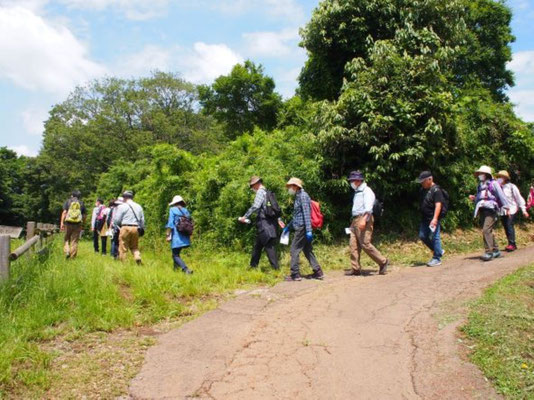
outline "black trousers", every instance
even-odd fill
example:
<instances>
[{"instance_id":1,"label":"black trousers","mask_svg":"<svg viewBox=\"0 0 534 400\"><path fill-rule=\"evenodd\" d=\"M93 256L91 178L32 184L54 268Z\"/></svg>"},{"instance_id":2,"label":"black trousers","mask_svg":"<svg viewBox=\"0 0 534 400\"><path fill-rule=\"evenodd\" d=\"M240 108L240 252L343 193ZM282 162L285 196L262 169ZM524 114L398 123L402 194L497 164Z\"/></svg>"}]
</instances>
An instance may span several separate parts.
<instances>
[{"instance_id":1,"label":"black trousers","mask_svg":"<svg viewBox=\"0 0 534 400\"><path fill-rule=\"evenodd\" d=\"M276 239L274 238L270 239L267 243L264 244L259 235L257 235L255 244L252 253L250 264L250 266L254 268L258 266L260 259L262 251L264 248L267 255L269 261L271 265L274 269L279 269L279 265L278 260L276 249Z\"/></svg>"},{"instance_id":2,"label":"black trousers","mask_svg":"<svg viewBox=\"0 0 534 400\"><path fill-rule=\"evenodd\" d=\"M508 242L509 246L510 245L516 246L515 235L515 230L514 226L515 218L515 214L513 215L508 216L506 215L502 216L502 221Z\"/></svg>"},{"instance_id":3,"label":"black trousers","mask_svg":"<svg viewBox=\"0 0 534 400\"><path fill-rule=\"evenodd\" d=\"M99 242L101 242L102 254L106 254L107 252L107 236L100 236L100 231L93 231L93 239L94 251L98 253L99 251Z\"/></svg>"}]
</instances>

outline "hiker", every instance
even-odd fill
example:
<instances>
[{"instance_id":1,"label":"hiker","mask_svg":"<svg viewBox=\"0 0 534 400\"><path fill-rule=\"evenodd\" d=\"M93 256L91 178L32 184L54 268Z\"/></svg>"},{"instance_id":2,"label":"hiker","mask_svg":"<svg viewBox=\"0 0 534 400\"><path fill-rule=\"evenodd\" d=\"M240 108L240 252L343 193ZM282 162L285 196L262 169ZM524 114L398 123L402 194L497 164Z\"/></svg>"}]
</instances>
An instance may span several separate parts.
<instances>
[{"instance_id":1,"label":"hiker","mask_svg":"<svg viewBox=\"0 0 534 400\"><path fill-rule=\"evenodd\" d=\"M277 227L276 229L277 220L280 215L280 209L272 192L268 192L263 183L261 178L257 176L252 176L249 182L249 187L256 193L254 201L252 205L245 214L245 215L239 218L239 222L244 223L250 222L249 218L255 213L257 213L256 223L257 229L255 244L252 253L249 267L253 269L258 267L262 251L264 248L269 261L273 269L278 270L279 266L276 249Z\"/></svg>"},{"instance_id":2,"label":"hiker","mask_svg":"<svg viewBox=\"0 0 534 400\"><path fill-rule=\"evenodd\" d=\"M421 184L420 203L422 218L419 231L419 238L433 253L432 259L427 264L428 267L435 267L441 265L441 259L444 253L442 247L440 235L441 227L441 220L448 204L444 191L436 184L430 171L422 171L417 180Z\"/></svg>"},{"instance_id":3,"label":"hiker","mask_svg":"<svg viewBox=\"0 0 534 400\"><path fill-rule=\"evenodd\" d=\"M534 182L529 189L529 194L527 200L527 212L532 208L534 208Z\"/></svg>"},{"instance_id":4,"label":"hiker","mask_svg":"<svg viewBox=\"0 0 534 400\"><path fill-rule=\"evenodd\" d=\"M353 198L352 217L353 219L350 228L350 251L351 269L344 274L348 276L360 276L362 269L360 261L362 249L379 267L379 275L385 275L389 265L389 260L380 253L371 243L374 226L373 208L376 200L375 194L365 181L365 177L361 171L352 171L349 175L347 179L355 193Z\"/></svg>"},{"instance_id":5,"label":"hiker","mask_svg":"<svg viewBox=\"0 0 534 400\"><path fill-rule=\"evenodd\" d=\"M137 264L142 264L141 256L138 245L139 237L143 235L145 226L144 215L143 209L140 205L133 201L134 196L132 191L127 190L123 194L124 202L117 207L112 223L120 228L119 239L119 258L121 261L125 261L129 249L133 254L134 258Z\"/></svg>"},{"instance_id":6,"label":"hiker","mask_svg":"<svg viewBox=\"0 0 534 400\"><path fill-rule=\"evenodd\" d=\"M115 260L118 259L119 253L119 241L120 227L115 225L113 221L116 211L119 205L123 203L124 198L121 196L116 199L111 201L109 205L110 210L108 216L108 221L110 241L110 254Z\"/></svg>"},{"instance_id":7,"label":"hiker","mask_svg":"<svg viewBox=\"0 0 534 400\"><path fill-rule=\"evenodd\" d=\"M60 227L61 231L65 231L64 242L64 252L67 259L71 258L73 259L77 256L78 244L82 231L82 227L86 220L86 209L81 197L81 192L75 189L72 193L70 198L64 203L60 221Z\"/></svg>"},{"instance_id":8,"label":"hiker","mask_svg":"<svg viewBox=\"0 0 534 400\"><path fill-rule=\"evenodd\" d=\"M293 218L283 230L283 234L287 234L291 228L295 231L290 251L291 259L291 274L285 278L288 281L302 281L299 265L299 260L300 252L303 251L313 271L314 272L305 278L322 280L324 276L323 272L313 252L313 245L312 247L313 236L311 218L311 201L310 197L304 190L302 181L300 179L293 177L286 183L286 187L290 196L295 196Z\"/></svg>"},{"instance_id":9,"label":"hiker","mask_svg":"<svg viewBox=\"0 0 534 400\"><path fill-rule=\"evenodd\" d=\"M510 176L508 172L503 169L496 174L497 180L500 185L505 196L510 206L508 212L501 212L501 219L506 235L509 244L505 247L505 251L512 252L516 250L517 246L515 240L515 227L514 229L515 216L520 208L523 214L527 219L529 215L526 208L526 203L517 186L510 182Z\"/></svg>"},{"instance_id":10,"label":"hiker","mask_svg":"<svg viewBox=\"0 0 534 400\"><path fill-rule=\"evenodd\" d=\"M193 271L189 269L181 257L181 251L185 248L189 247L191 243L190 238L192 231L192 225L191 216L182 197L177 195L173 197L172 201L168 204L170 205L168 222L166 226L166 231L167 235L166 240L171 243L172 256L174 263L174 270L177 271L179 267L184 274L193 274ZM182 229L183 224L189 224L190 228ZM187 221L183 221L184 217Z\"/></svg>"},{"instance_id":11,"label":"hiker","mask_svg":"<svg viewBox=\"0 0 534 400\"><path fill-rule=\"evenodd\" d=\"M93 233L93 245L95 253L99 253L99 243L101 241L102 255L105 255L107 251L107 236L102 236L102 232L104 229L104 234L107 229L107 225L106 221L109 210L104 204L104 201L100 198L98 198L95 203L95 207L93 208L91 222L91 230ZM106 230L103 228L106 227Z\"/></svg>"},{"instance_id":12,"label":"hiker","mask_svg":"<svg viewBox=\"0 0 534 400\"><path fill-rule=\"evenodd\" d=\"M497 181L493 179L492 169L488 166L482 166L473 174L478 178L479 182L477 189L477 195L470 195L469 199L475 203L475 208L474 217L479 216L482 229L485 252L480 258L484 261L490 261L501 256L497 242L494 233L494 228L498 220L499 213L503 210L508 213L510 208L507 200L500 186Z\"/></svg>"}]
</instances>

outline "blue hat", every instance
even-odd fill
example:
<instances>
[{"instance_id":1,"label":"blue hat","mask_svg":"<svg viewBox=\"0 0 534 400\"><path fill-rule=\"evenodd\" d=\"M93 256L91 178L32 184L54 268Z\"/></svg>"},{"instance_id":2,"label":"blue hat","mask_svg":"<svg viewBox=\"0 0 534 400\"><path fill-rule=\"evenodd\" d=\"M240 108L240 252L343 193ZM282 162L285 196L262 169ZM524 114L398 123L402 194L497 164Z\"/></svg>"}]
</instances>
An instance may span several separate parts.
<instances>
[{"instance_id":1,"label":"blue hat","mask_svg":"<svg viewBox=\"0 0 534 400\"><path fill-rule=\"evenodd\" d=\"M349 182L352 181L358 180L359 181L365 181L363 173L360 171L351 171L347 179Z\"/></svg>"}]
</instances>

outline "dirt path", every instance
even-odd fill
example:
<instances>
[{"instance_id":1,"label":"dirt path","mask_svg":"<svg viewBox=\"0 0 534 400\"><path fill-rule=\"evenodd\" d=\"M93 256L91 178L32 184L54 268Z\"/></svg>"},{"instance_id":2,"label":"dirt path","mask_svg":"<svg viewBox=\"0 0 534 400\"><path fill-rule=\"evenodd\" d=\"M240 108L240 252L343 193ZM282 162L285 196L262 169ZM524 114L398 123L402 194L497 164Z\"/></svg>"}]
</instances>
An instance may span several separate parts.
<instances>
[{"instance_id":1,"label":"dirt path","mask_svg":"<svg viewBox=\"0 0 534 400\"><path fill-rule=\"evenodd\" d=\"M439 268L402 268L385 276L345 277L340 273L330 273L325 281L284 282L270 289L262 289L245 293L177 330L161 336L158 344L149 350L142 370L131 384L130 394L133 399L215 399L219 400L284 399L488 399L499 398L475 366L466 361L455 331L463 318L462 304L497 279L534 260L534 246L485 264L472 257L452 259Z\"/></svg>"}]
</instances>

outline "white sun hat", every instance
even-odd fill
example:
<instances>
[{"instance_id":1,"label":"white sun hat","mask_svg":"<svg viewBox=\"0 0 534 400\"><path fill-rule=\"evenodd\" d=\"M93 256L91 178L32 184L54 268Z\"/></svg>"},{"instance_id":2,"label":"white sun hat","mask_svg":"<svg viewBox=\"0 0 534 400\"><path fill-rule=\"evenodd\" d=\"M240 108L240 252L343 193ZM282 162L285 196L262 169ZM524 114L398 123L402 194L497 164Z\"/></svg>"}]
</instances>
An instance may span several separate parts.
<instances>
[{"instance_id":1,"label":"white sun hat","mask_svg":"<svg viewBox=\"0 0 534 400\"><path fill-rule=\"evenodd\" d=\"M177 204L181 202L183 202L185 203L182 197L178 195L175 195L172 200L169 204L169 206L172 206Z\"/></svg>"},{"instance_id":2,"label":"white sun hat","mask_svg":"<svg viewBox=\"0 0 534 400\"><path fill-rule=\"evenodd\" d=\"M477 176L481 174L487 174L493 177L493 175L491 167L483 165L476 171L474 172L475 176Z\"/></svg>"}]
</instances>

